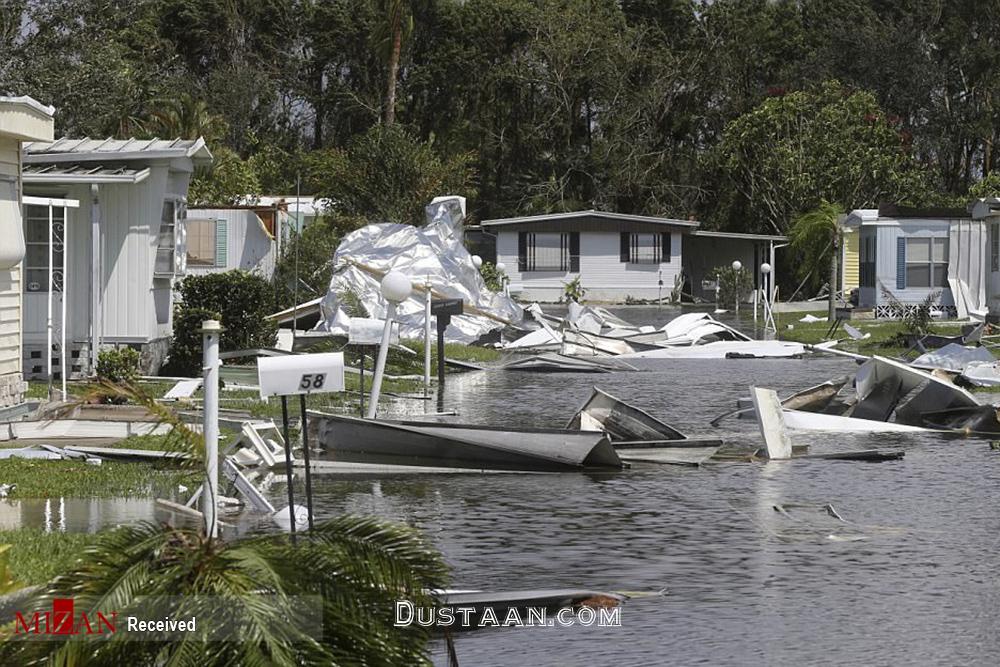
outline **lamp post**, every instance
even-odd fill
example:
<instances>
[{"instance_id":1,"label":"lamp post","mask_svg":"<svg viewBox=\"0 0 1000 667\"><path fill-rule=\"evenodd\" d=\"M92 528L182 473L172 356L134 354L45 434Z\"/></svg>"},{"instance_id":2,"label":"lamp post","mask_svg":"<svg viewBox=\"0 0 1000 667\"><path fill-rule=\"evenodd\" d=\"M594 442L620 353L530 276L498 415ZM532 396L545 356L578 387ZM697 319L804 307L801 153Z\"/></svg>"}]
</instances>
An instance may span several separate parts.
<instances>
[{"instance_id":1,"label":"lamp post","mask_svg":"<svg viewBox=\"0 0 1000 667\"><path fill-rule=\"evenodd\" d=\"M771 290L770 285L772 268L770 264L766 262L761 264L760 269L763 278L764 288L764 329L765 339L769 339L769 333L776 333L776 327L773 317L770 300Z\"/></svg>"},{"instance_id":2,"label":"lamp post","mask_svg":"<svg viewBox=\"0 0 1000 667\"><path fill-rule=\"evenodd\" d=\"M739 314L739 303L740 299L739 286L740 288L739 273L742 268L742 263L738 260L734 260L731 265L734 272L734 290L735 312L738 320Z\"/></svg>"},{"instance_id":3,"label":"lamp post","mask_svg":"<svg viewBox=\"0 0 1000 667\"><path fill-rule=\"evenodd\" d=\"M508 287L509 283L509 279L506 274L506 266L504 262L499 262L496 264L496 268L500 276L502 290L505 295L509 295L509 291Z\"/></svg>"},{"instance_id":4,"label":"lamp post","mask_svg":"<svg viewBox=\"0 0 1000 667\"><path fill-rule=\"evenodd\" d=\"M206 533L209 538L218 537L218 448L219 430L218 419L219 393L219 339L223 328L218 320L206 320L202 322L203 346L203 376L204 398L203 432L205 446L206 480L203 486L202 499L202 508L206 526Z\"/></svg>"},{"instance_id":5,"label":"lamp post","mask_svg":"<svg viewBox=\"0 0 1000 667\"><path fill-rule=\"evenodd\" d=\"M374 374L367 418L372 419L376 418L377 406L391 335L392 322L395 315L397 305L405 300L411 295L412 285L409 279L401 273L396 271L389 271L382 280L380 286L381 295L387 300L387 308L384 329Z\"/></svg>"}]
</instances>

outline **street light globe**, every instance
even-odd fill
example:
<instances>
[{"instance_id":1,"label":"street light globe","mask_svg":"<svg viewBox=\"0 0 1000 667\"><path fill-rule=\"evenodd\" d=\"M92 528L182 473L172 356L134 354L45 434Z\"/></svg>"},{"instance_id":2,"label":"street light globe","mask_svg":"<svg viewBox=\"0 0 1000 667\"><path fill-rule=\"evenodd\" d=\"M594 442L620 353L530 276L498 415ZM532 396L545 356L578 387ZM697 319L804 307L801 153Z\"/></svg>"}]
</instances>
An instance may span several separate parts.
<instances>
[{"instance_id":1,"label":"street light globe","mask_svg":"<svg viewBox=\"0 0 1000 667\"><path fill-rule=\"evenodd\" d=\"M766 263L762 263L760 269L762 274L766 275L770 274L771 270L771 266L770 264L765 262Z\"/></svg>"},{"instance_id":2,"label":"street light globe","mask_svg":"<svg viewBox=\"0 0 1000 667\"><path fill-rule=\"evenodd\" d=\"M506 266L504 262L500 262L496 264L496 268L499 272L504 273L505 273Z\"/></svg>"},{"instance_id":3,"label":"street light globe","mask_svg":"<svg viewBox=\"0 0 1000 667\"><path fill-rule=\"evenodd\" d=\"M738 260L736 260L732 262L732 267L734 271L740 271L742 268L742 263Z\"/></svg>"},{"instance_id":4,"label":"street light globe","mask_svg":"<svg viewBox=\"0 0 1000 667\"><path fill-rule=\"evenodd\" d=\"M471 257L473 266L477 269L481 268L483 261L481 257L477 255L474 255Z\"/></svg>"},{"instance_id":5,"label":"street light globe","mask_svg":"<svg viewBox=\"0 0 1000 667\"><path fill-rule=\"evenodd\" d=\"M385 275L381 282L380 287L381 294L385 297L387 301L397 304L401 303L409 297L412 290L412 286L410 280L403 274L397 271L391 271Z\"/></svg>"}]
</instances>

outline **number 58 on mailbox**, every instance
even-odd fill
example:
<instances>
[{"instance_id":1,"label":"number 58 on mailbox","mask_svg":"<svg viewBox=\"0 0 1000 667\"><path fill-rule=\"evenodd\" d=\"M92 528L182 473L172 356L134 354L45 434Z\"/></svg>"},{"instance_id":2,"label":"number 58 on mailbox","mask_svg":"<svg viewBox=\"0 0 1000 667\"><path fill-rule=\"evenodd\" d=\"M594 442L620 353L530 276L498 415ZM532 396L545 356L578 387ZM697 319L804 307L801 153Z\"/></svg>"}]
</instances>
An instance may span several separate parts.
<instances>
[{"instance_id":1,"label":"number 58 on mailbox","mask_svg":"<svg viewBox=\"0 0 1000 667\"><path fill-rule=\"evenodd\" d=\"M331 353L292 355L258 358L258 378L261 397L285 395L341 392L345 389L343 352Z\"/></svg>"}]
</instances>

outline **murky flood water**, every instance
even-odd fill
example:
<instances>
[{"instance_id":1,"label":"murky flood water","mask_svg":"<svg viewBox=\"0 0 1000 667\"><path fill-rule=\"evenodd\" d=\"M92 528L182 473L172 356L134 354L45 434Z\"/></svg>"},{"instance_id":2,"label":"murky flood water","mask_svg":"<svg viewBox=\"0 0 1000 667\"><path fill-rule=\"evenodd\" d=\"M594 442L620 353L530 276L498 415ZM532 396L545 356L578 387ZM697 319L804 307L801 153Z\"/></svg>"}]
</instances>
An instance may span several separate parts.
<instances>
[{"instance_id":1,"label":"murky flood water","mask_svg":"<svg viewBox=\"0 0 1000 667\"><path fill-rule=\"evenodd\" d=\"M878 464L826 461L712 464L699 469L650 466L610 475L451 475L317 480L316 504L324 517L346 512L379 515L419 526L442 550L452 567L454 587L491 590L563 587L667 593L628 601L622 612L622 627L483 631L458 637L457 650L462 665L598 665L995 664L1000 650L997 633L1000 596L995 576L1000 532L997 456L984 441L884 436L798 436L796 444L811 444L813 451L895 446L906 450L905 460ZM600 375L568 374L471 373L448 378L446 407L460 411L463 421L560 427L585 400L595 384L688 432L759 440L754 420L728 420L716 432L706 422L732 407L751 383L790 391L855 369L850 361L817 358L802 360L638 361L643 372ZM777 513L774 504L831 503L848 524L808 507ZM443 648L436 647L435 658L444 665Z\"/></svg>"}]
</instances>

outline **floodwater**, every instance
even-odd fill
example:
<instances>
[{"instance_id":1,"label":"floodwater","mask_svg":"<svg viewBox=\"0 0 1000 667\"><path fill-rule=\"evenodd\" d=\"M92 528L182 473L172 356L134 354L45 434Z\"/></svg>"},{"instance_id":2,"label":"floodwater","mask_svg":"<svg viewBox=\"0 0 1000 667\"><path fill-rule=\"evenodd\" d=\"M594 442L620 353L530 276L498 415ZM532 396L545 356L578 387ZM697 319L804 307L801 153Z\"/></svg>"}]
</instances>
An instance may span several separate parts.
<instances>
[{"instance_id":1,"label":"floodwater","mask_svg":"<svg viewBox=\"0 0 1000 667\"><path fill-rule=\"evenodd\" d=\"M797 436L792 442L810 445L814 452L879 447L905 449L904 460L877 464L815 460L763 463L717 463L698 468L650 466L612 474L402 476L393 478L313 478L319 515L373 514L418 526L441 549L452 569L452 587L479 589L576 588L663 594L634 598L622 608L621 627L532 628L476 631L456 638L457 655L462 665L827 665L931 664L995 665L1000 654L998 630L1000 546L1000 456L985 441L893 436ZM734 406L752 382L788 392L855 369L850 360L813 358L801 360L640 361L642 372L600 375L574 374L472 373L448 376L446 408L458 410L464 421L503 425L561 426L586 399L594 383L689 433L759 441L754 420L728 420L716 431L706 422ZM810 506L777 513L774 505L832 504L844 522ZM446 664L443 646L436 645L435 662Z\"/></svg>"}]
</instances>

